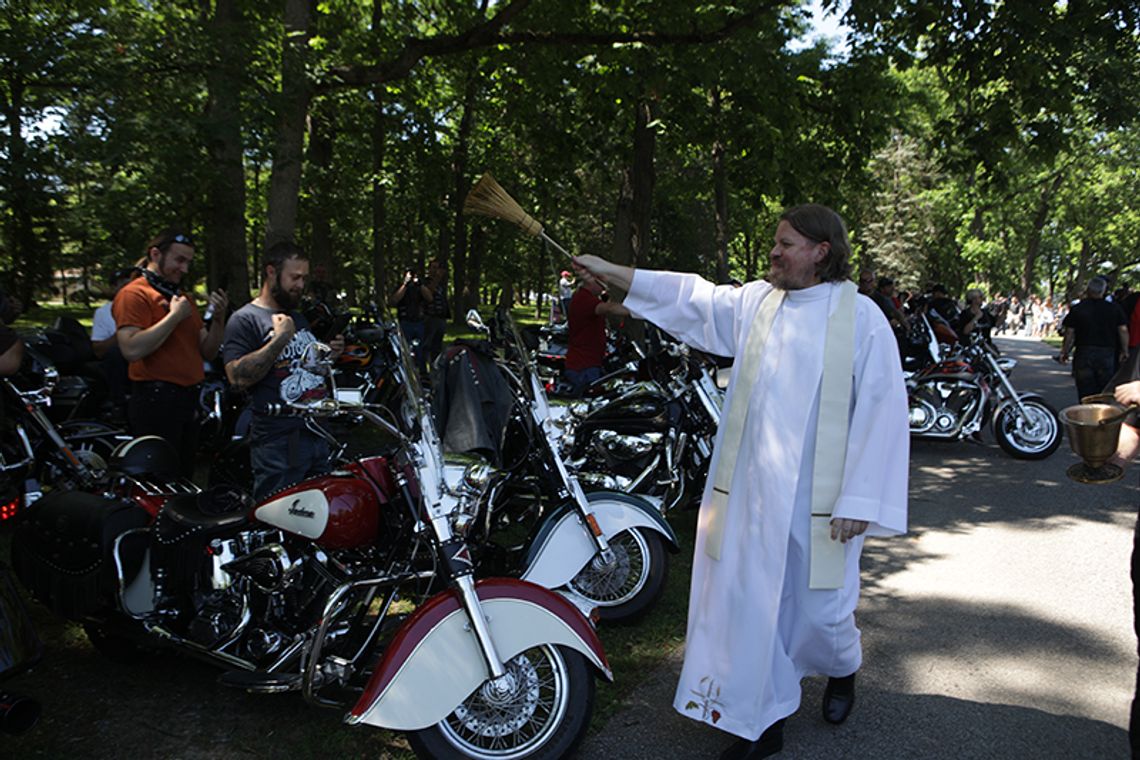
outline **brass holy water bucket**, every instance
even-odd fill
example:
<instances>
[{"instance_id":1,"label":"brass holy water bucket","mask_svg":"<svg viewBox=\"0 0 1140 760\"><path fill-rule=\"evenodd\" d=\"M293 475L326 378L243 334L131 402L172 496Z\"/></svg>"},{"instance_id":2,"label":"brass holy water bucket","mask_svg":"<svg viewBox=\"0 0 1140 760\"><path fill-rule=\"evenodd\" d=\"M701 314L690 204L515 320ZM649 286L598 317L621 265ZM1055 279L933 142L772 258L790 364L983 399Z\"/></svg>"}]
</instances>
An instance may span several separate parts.
<instances>
[{"instance_id":1,"label":"brass holy water bucket","mask_svg":"<svg viewBox=\"0 0 1140 760\"><path fill-rule=\"evenodd\" d=\"M1061 411L1061 417L1067 430L1070 447L1083 461L1069 468L1066 475L1081 483L1108 483L1119 479L1123 473L1122 468L1108 461L1117 450L1120 429L1125 419L1135 408L1126 408L1116 403L1111 395L1102 394L1083 398L1081 404L1068 407Z\"/></svg>"}]
</instances>

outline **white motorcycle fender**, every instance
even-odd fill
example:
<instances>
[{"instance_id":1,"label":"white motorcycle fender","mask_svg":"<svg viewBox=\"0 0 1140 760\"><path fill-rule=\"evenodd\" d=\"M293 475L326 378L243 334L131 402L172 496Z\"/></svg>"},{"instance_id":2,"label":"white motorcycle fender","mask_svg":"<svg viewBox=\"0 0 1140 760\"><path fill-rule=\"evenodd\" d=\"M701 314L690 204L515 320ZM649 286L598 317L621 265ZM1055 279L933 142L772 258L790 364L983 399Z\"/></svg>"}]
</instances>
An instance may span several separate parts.
<instances>
[{"instance_id":1,"label":"white motorcycle fender","mask_svg":"<svg viewBox=\"0 0 1140 760\"><path fill-rule=\"evenodd\" d=\"M521 578L550 589L558 588L568 583L592 560L597 552L589 528L572 508L556 512L551 516L552 526L544 526L528 554L528 563ZM630 503L631 496L624 494L608 495L593 493L589 495L590 508L605 538L609 541L623 531L635 528L646 528L661 533L675 546L676 540L667 524L662 525L660 518L654 515L652 504L640 509Z\"/></svg>"},{"instance_id":2,"label":"white motorcycle fender","mask_svg":"<svg viewBox=\"0 0 1140 760\"><path fill-rule=\"evenodd\" d=\"M491 676L480 648L455 595L449 591L434 595L410 617L396 634L368 682L360 699L345 717L345 722L353 725L361 723L389 729L407 731L422 729L439 723ZM541 645L562 645L582 653L612 682L612 676L601 643L588 620L569 602L546 589L514 579L492 578L477 583L477 592L496 651L505 662L528 649Z\"/></svg>"}]
</instances>

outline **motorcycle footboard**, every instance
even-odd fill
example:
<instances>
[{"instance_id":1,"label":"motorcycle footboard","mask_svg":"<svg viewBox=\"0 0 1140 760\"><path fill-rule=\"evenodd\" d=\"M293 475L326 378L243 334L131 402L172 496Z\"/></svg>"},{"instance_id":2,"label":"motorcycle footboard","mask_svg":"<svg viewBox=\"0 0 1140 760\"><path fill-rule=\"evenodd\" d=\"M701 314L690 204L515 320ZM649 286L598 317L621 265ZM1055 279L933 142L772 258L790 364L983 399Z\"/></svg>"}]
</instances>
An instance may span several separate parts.
<instances>
[{"instance_id":1,"label":"motorcycle footboard","mask_svg":"<svg viewBox=\"0 0 1140 760\"><path fill-rule=\"evenodd\" d=\"M370 678L359 701L344 718L349 725L362 723L394 730L412 731L426 728L444 719L490 677L481 649L454 594L444 591L423 604L396 635ZM613 680L602 646L589 622L568 601L534 584L510 579L488 579L477 583L477 590L495 648L505 662L538 645L561 645L583 653L608 679Z\"/></svg>"}]
</instances>

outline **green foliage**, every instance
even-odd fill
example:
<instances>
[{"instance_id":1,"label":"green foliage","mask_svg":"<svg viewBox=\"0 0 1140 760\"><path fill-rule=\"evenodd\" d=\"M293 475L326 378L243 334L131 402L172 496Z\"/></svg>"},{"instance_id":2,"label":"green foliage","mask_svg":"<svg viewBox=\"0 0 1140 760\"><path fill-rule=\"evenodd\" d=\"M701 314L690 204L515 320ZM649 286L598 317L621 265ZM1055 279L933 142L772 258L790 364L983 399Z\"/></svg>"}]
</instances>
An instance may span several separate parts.
<instances>
[{"instance_id":1,"label":"green foliage","mask_svg":"<svg viewBox=\"0 0 1140 760\"><path fill-rule=\"evenodd\" d=\"M847 51L789 45L806 30L800 3L531 2L500 31L533 35L528 40L427 55L403 74L366 86L337 86L332 70L392 67L413 40L451 42L501 11L504 4L461 4L424 0L326 0L316 3L300 59L312 93L294 236L326 257L337 287L362 300L381 275L474 250L460 236L480 230L476 285L494 292L509 284L518 292L548 290L562 262L502 220L455 220L464 185L486 169L570 251L613 251L617 200L632 158L634 108L648 103L655 139L646 264L716 274L715 145L723 149L729 270L738 278L762 275L774 219L783 207L808 200L831 204L847 218L859 261L897 276L911 289L938 278L958 287L977 280L994 289L1065 290L1102 263L1122 274L1139 265L1129 253L1137 232L1136 126L1137 10L1118 0L1033 6L995 2L918 4L871 0L852 5L845 18L855 31ZM284 25L279 3L245 2L229 25L213 23L226 4L3 0L0 58L6 138L0 158L5 183L0 200L4 268L43 298L55 269L77 268L92 282L138 255L147 236L172 221L208 232L218 119L237 119L247 184L244 214L249 253L256 255L265 234L269 180L279 139ZM723 39L700 44L604 43L599 37L714 29L761 7L752 20ZM240 92L240 113L211 115L209 74L225 66ZM198 274L227 252L203 249Z\"/></svg>"}]
</instances>

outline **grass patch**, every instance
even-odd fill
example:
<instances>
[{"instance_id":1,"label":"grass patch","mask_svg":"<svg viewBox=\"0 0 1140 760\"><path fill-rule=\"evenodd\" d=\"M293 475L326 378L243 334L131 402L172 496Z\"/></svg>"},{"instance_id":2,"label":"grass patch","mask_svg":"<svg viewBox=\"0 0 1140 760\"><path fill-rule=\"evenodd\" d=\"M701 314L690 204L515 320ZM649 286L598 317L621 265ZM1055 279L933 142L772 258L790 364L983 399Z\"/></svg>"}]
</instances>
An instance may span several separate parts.
<instances>
[{"instance_id":1,"label":"grass patch","mask_svg":"<svg viewBox=\"0 0 1140 760\"><path fill-rule=\"evenodd\" d=\"M669 570L665 590L656 607L637 623L629 625L602 624L598 630L615 679L612 684L600 683L590 733L597 733L621 707L624 702L653 671L662 666L683 646L685 636L693 551L695 539L697 510L679 508L671 513L669 521L676 533L680 549L676 554L669 554Z\"/></svg>"},{"instance_id":2,"label":"grass patch","mask_svg":"<svg viewBox=\"0 0 1140 760\"><path fill-rule=\"evenodd\" d=\"M20 328L51 327L59 317L71 317L90 329L95 309L101 302L91 307L87 307L81 304L64 304L57 302L41 302L34 307L25 311L13 323L13 327Z\"/></svg>"}]
</instances>

